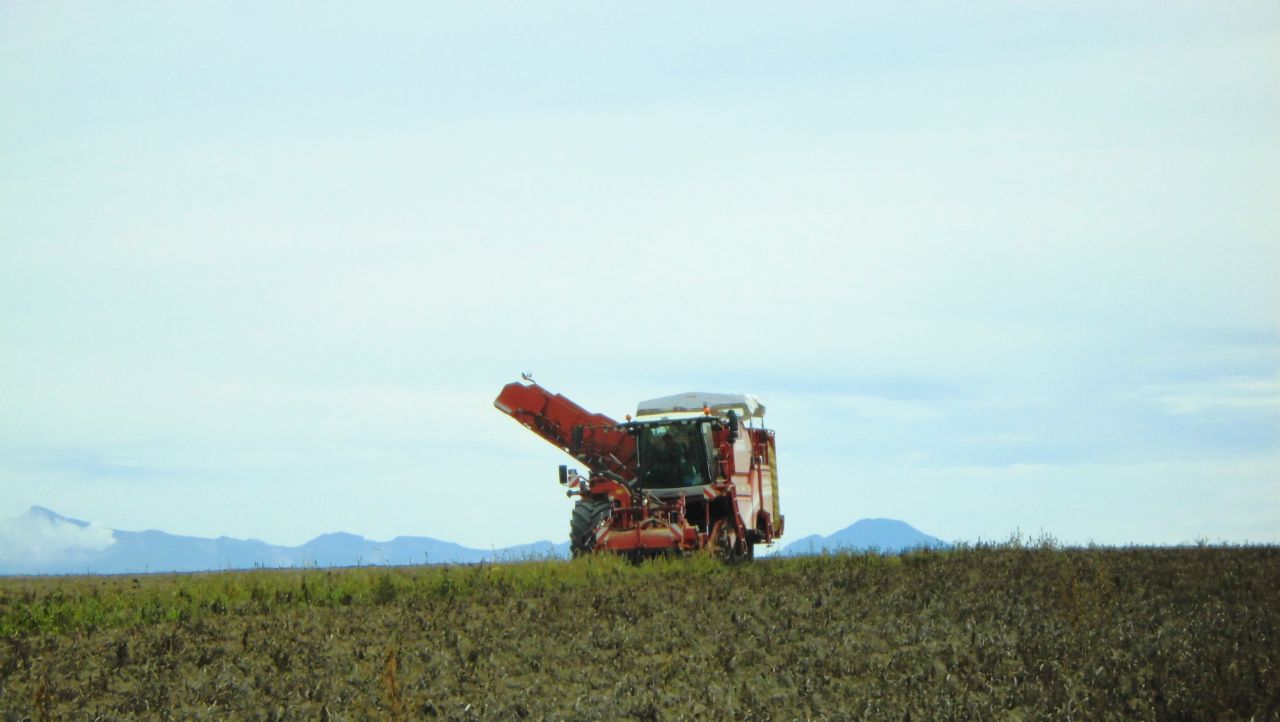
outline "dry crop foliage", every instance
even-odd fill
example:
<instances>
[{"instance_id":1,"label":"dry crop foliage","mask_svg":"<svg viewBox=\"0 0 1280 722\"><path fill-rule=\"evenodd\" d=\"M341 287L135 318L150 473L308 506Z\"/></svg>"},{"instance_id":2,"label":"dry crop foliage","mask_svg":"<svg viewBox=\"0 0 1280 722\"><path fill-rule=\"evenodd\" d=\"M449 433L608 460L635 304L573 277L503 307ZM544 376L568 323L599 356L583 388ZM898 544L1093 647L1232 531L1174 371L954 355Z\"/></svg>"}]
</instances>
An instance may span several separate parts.
<instances>
[{"instance_id":1,"label":"dry crop foliage","mask_svg":"<svg viewBox=\"0 0 1280 722\"><path fill-rule=\"evenodd\" d=\"M520 719L1088 719L1280 719L1280 547L1105 548L1071 549L1016 543L904 555L850 554L726 566L705 558L663 560L636 566L608 557L489 566L288 570L127 577L15 578L0 580L0 719Z\"/></svg>"}]
</instances>

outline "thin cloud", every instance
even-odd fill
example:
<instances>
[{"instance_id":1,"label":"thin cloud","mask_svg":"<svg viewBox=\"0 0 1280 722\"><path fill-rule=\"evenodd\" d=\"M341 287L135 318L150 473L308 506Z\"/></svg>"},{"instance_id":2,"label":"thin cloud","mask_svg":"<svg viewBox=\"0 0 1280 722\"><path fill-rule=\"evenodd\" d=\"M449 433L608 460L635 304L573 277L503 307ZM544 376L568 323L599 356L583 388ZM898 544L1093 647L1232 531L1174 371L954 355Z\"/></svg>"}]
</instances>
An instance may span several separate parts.
<instances>
[{"instance_id":1,"label":"thin cloud","mask_svg":"<svg viewBox=\"0 0 1280 722\"><path fill-rule=\"evenodd\" d=\"M1246 376L1232 376L1215 379L1210 381L1147 386L1140 389L1139 396L1160 404L1170 413L1176 415L1186 415L1225 410L1232 411L1249 411L1280 412L1280 372L1270 377Z\"/></svg>"},{"instance_id":2,"label":"thin cloud","mask_svg":"<svg viewBox=\"0 0 1280 722\"><path fill-rule=\"evenodd\" d=\"M101 551L116 543L113 532L110 528L93 523L82 526L65 519L33 509L26 514L0 521L0 564L8 566L36 566L45 562L65 562L79 554Z\"/></svg>"}]
</instances>

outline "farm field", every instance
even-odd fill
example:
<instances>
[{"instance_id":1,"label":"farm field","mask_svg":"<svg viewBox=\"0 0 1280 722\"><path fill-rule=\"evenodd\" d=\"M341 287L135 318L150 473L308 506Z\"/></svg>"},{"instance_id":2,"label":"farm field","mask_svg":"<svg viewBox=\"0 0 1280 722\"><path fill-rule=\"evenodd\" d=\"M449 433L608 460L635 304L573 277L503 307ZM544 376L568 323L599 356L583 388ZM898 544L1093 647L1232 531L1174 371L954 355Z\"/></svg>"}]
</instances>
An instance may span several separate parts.
<instances>
[{"instance_id":1,"label":"farm field","mask_svg":"<svg viewBox=\"0 0 1280 722\"><path fill-rule=\"evenodd\" d=\"M1032 719L1280 720L1280 547L1074 548L1012 543L892 556L861 554L770 560L730 566L705 558L661 560L637 566L609 557L479 566L280 570L174 575L0 579L0 720L101 719L405 720L410 719L1007 720Z\"/></svg>"}]
</instances>

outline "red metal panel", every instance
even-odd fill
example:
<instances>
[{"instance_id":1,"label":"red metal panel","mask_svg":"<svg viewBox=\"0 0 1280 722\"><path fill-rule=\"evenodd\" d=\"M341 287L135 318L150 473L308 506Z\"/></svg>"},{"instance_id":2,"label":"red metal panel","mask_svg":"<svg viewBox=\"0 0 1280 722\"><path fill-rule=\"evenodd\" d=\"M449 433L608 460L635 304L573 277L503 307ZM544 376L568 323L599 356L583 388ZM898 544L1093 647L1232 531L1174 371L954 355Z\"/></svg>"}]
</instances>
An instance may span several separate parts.
<instances>
[{"instance_id":1,"label":"red metal panel","mask_svg":"<svg viewBox=\"0 0 1280 722\"><path fill-rule=\"evenodd\" d=\"M698 548L700 544L697 529L691 526L671 523L660 523L647 526L624 529L609 528L600 534L597 541L599 548L620 552L627 551L673 549L682 549L689 550Z\"/></svg>"},{"instance_id":2,"label":"red metal panel","mask_svg":"<svg viewBox=\"0 0 1280 722\"><path fill-rule=\"evenodd\" d=\"M575 458L593 472L610 472L630 481L636 477L636 446L634 436L616 429L618 422L608 416L589 412L563 396L551 393L536 384L514 382L505 386L494 402L495 407L513 417L535 433ZM581 428L580 437L576 437L575 430Z\"/></svg>"}]
</instances>

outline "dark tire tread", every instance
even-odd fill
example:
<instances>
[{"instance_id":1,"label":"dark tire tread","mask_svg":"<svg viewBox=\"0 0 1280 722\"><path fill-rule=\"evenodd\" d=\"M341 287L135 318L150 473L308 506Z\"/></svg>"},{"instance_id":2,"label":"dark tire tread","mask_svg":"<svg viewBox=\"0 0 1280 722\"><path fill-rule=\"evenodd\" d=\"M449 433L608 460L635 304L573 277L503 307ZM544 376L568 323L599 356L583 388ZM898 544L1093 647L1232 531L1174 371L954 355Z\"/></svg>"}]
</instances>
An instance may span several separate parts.
<instances>
[{"instance_id":1,"label":"dark tire tread","mask_svg":"<svg viewBox=\"0 0 1280 722\"><path fill-rule=\"evenodd\" d=\"M595 546L595 533L600 523L609 516L611 509L611 504L608 499L600 498L583 498L576 502L573 509L570 522L570 551L573 558L593 551Z\"/></svg>"}]
</instances>

